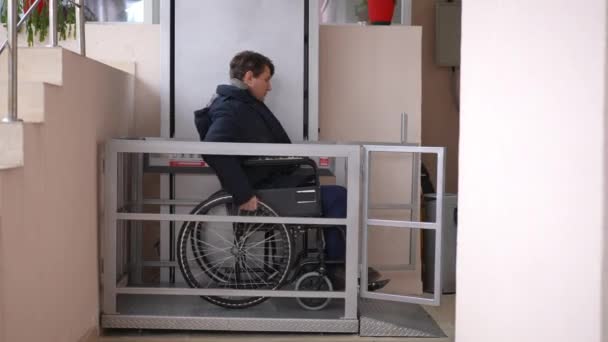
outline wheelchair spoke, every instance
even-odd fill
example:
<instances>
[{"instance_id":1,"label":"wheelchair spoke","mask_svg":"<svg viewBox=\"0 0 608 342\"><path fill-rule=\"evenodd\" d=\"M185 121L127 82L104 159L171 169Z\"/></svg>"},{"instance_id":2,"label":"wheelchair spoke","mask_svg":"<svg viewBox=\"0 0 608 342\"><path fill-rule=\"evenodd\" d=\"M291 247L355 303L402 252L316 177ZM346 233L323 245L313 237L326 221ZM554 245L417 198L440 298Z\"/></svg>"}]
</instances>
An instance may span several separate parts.
<instances>
[{"instance_id":1,"label":"wheelchair spoke","mask_svg":"<svg viewBox=\"0 0 608 342\"><path fill-rule=\"evenodd\" d=\"M262 282L266 285L271 285L263 279L259 274L258 276L258 272L257 272L246 263L248 262L243 262L243 264L245 268L250 270L253 275L255 276Z\"/></svg>"},{"instance_id":2,"label":"wheelchair spoke","mask_svg":"<svg viewBox=\"0 0 608 342\"><path fill-rule=\"evenodd\" d=\"M209 282L208 282L206 287L209 288L212 283L213 283L215 279L216 281L215 277L217 277L217 274L213 273L214 276L210 276L209 278ZM228 257L224 259L218 266L222 266L224 263L230 259L230 257ZM218 270L221 267L217 267Z\"/></svg>"},{"instance_id":3,"label":"wheelchair spoke","mask_svg":"<svg viewBox=\"0 0 608 342\"><path fill-rule=\"evenodd\" d=\"M231 242L223 236L218 233L217 233L215 229L211 229L211 232L216 235L222 240L226 242L228 246L233 246L234 244L234 242Z\"/></svg>"},{"instance_id":4,"label":"wheelchair spoke","mask_svg":"<svg viewBox=\"0 0 608 342\"><path fill-rule=\"evenodd\" d=\"M215 269L216 270L220 269L222 265L223 265L234 256L231 255L227 257L226 257L215 262L212 267L210 267L205 271L208 272L213 274L213 275L217 277L217 273L212 273ZM204 274L205 270L202 271Z\"/></svg>"},{"instance_id":5,"label":"wheelchair spoke","mask_svg":"<svg viewBox=\"0 0 608 342\"><path fill-rule=\"evenodd\" d=\"M184 221L178 237L179 245L178 251L179 265L186 281L191 287L204 288L251 289L279 289L286 280L290 270L292 253L291 235L290 228L283 224L248 222L231 223L215 222L196 223ZM260 200L257 211L241 211L233 204L234 199L227 195L220 195L203 202L192 210L190 214L211 215L234 215L263 217L277 217L276 213ZM266 299L262 296L251 296L247 294L227 295L201 296L214 304L231 308L242 308L257 304Z\"/></svg>"},{"instance_id":6,"label":"wheelchair spoke","mask_svg":"<svg viewBox=\"0 0 608 342\"><path fill-rule=\"evenodd\" d=\"M232 255L228 255L230 256L225 257L214 262L210 262L209 265L210 267L207 269L210 271L214 271L212 270L218 269L227 261L235 257Z\"/></svg>"},{"instance_id":7,"label":"wheelchair spoke","mask_svg":"<svg viewBox=\"0 0 608 342\"><path fill-rule=\"evenodd\" d=\"M260 261L255 260L252 258L253 259L248 259L257 264L257 267L261 267L260 268L265 276L266 279L270 280L280 271L278 271L271 266L262 261L260 265ZM272 273L266 270L265 271L264 264L268 265L268 267L273 269L274 271ZM265 281L264 280L265 283L271 285Z\"/></svg>"},{"instance_id":8,"label":"wheelchair spoke","mask_svg":"<svg viewBox=\"0 0 608 342\"><path fill-rule=\"evenodd\" d=\"M247 251L251 249L254 250L259 249L263 249L267 247L262 246L261 247L257 241L256 243L251 245L251 246L245 248ZM275 243L285 241L282 239L276 239L274 240L269 240L264 242L266 242Z\"/></svg>"},{"instance_id":9,"label":"wheelchair spoke","mask_svg":"<svg viewBox=\"0 0 608 342\"><path fill-rule=\"evenodd\" d=\"M273 270L273 271L278 272L280 272L272 266L273 265L267 263L263 260L258 257L251 255L252 256L252 260L260 262L263 266L267 266ZM248 255L250 254L245 254Z\"/></svg>"},{"instance_id":10,"label":"wheelchair spoke","mask_svg":"<svg viewBox=\"0 0 608 342\"><path fill-rule=\"evenodd\" d=\"M260 225L251 230L246 231L246 235L241 238L241 241L245 241L255 233L261 228L267 225L268 224L262 223Z\"/></svg>"},{"instance_id":11,"label":"wheelchair spoke","mask_svg":"<svg viewBox=\"0 0 608 342\"><path fill-rule=\"evenodd\" d=\"M275 232L273 235L263 240L259 241L254 244L247 246L243 246L245 247L244 250L246 251L250 249L251 248L258 246L263 243L268 242L278 242L283 241L282 239L274 240L270 240L275 237L276 237L277 233Z\"/></svg>"},{"instance_id":12,"label":"wheelchair spoke","mask_svg":"<svg viewBox=\"0 0 608 342\"><path fill-rule=\"evenodd\" d=\"M264 257L269 255L267 254L258 254L252 253L248 253L246 255L251 256ZM269 256L272 257L276 257L274 256Z\"/></svg>"},{"instance_id":13,"label":"wheelchair spoke","mask_svg":"<svg viewBox=\"0 0 608 342\"><path fill-rule=\"evenodd\" d=\"M207 257L211 255L217 254L223 252L228 252L226 251L230 248L228 248L218 251L214 251L200 255L197 256L192 258L188 258L187 261L193 261L200 260Z\"/></svg>"},{"instance_id":14,"label":"wheelchair spoke","mask_svg":"<svg viewBox=\"0 0 608 342\"><path fill-rule=\"evenodd\" d=\"M202 244L207 246L218 251L225 251L230 249L232 247L221 248L207 242L197 238L192 237L191 240L193 242Z\"/></svg>"},{"instance_id":15,"label":"wheelchair spoke","mask_svg":"<svg viewBox=\"0 0 608 342\"><path fill-rule=\"evenodd\" d=\"M229 276L228 277L228 286L230 286L231 285L230 280L231 280L233 275L235 275L236 268L236 264L237 260L235 258L235 263L233 267L231 268L231 272ZM238 286L238 279L235 279L236 283L236 286Z\"/></svg>"},{"instance_id":16,"label":"wheelchair spoke","mask_svg":"<svg viewBox=\"0 0 608 342\"><path fill-rule=\"evenodd\" d=\"M255 276L259 279L263 281L255 271L256 270L251 269L244 260L241 259L240 261L248 277L251 288L255 288L255 284L253 276Z\"/></svg>"},{"instance_id":17,"label":"wheelchair spoke","mask_svg":"<svg viewBox=\"0 0 608 342\"><path fill-rule=\"evenodd\" d=\"M196 273L193 273L192 276L195 279L197 279L197 282L200 283L198 280L199 279L199 275L205 274L206 272L205 270L201 270ZM219 264L213 267L214 268L218 267L222 265L228 260L231 258L229 257L225 258L224 258L222 262ZM214 280L213 277L209 277L211 283ZM209 287L210 283L209 284L208 282L207 287Z\"/></svg>"}]
</instances>

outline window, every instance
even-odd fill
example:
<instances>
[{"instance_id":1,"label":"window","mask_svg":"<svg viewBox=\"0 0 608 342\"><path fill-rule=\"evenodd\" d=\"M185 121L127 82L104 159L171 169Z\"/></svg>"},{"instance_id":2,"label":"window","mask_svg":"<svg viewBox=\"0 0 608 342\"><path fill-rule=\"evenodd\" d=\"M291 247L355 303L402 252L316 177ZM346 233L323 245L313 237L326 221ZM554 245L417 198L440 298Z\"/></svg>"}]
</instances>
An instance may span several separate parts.
<instances>
[{"instance_id":1,"label":"window","mask_svg":"<svg viewBox=\"0 0 608 342\"><path fill-rule=\"evenodd\" d=\"M91 21L107 22L122 22L143 23L145 15L145 0L87 0L86 5L91 13L93 18Z\"/></svg>"}]
</instances>

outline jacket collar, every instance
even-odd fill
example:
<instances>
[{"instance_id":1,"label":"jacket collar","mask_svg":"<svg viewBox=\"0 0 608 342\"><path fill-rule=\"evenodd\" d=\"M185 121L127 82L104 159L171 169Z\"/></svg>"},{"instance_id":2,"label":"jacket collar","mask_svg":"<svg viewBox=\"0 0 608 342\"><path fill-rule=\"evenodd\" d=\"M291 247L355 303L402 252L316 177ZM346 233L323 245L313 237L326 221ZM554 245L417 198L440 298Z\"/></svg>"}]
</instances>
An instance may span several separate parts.
<instances>
[{"instance_id":1,"label":"jacket collar","mask_svg":"<svg viewBox=\"0 0 608 342\"><path fill-rule=\"evenodd\" d=\"M221 96L231 97L240 100L244 102L260 102L255 97L251 95L247 89L243 89L233 85L219 85L216 90L216 93Z\"/></svg>"}]
</instances>

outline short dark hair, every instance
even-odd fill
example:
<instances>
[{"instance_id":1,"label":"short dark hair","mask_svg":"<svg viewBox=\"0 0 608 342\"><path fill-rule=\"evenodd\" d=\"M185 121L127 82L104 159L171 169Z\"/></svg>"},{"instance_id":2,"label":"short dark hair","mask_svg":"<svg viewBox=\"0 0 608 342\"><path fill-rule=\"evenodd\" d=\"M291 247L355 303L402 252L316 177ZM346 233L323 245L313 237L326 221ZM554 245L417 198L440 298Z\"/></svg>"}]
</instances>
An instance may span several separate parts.
<instances>
[{"instance_id":1,"label":"short dark hair","mask_svg":"<svg viewBox=\"0 0 608 342\"><path fill-rule=\"evenodd\" d=\"M242 51L233 57L230 63L230 77L240 80L243 80L244 76L247 71L252 71L254 76L257 77L264 72L266 65L270 70L271 77L274 73L274 66L271 60L267 57L259 53L251 51Z\"/></svg>"}]
</instances>

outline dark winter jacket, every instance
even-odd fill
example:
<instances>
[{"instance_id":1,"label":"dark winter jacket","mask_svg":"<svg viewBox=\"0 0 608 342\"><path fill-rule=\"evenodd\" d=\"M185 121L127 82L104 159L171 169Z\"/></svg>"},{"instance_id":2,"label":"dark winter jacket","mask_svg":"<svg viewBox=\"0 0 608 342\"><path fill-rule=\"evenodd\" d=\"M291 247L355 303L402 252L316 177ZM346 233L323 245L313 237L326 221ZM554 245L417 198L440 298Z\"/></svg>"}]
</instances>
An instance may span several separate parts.
<instances>
[{"instance_id":1,"label":"dark winter jacket","mask_svg":"<svg viewBox=\"0 0 608 342\"><path fill-rule=\"evenodd\" d=\"M290 140L281 124L265 104L250 94L248 90L231 85L219 85L217 89L217 94L208 107L195 112L195 122L201 141L212 142L272 143L290 143ZM254 194L254 189L269 187L274 179L291 172L294 168L289 168L273 166L257 167L246 167L241 164L246 157L215 155L207 155L203 158L216 172L224 190L232 194L237 205L239 205L249 200Z\"/></svg>"}]
</instances>

